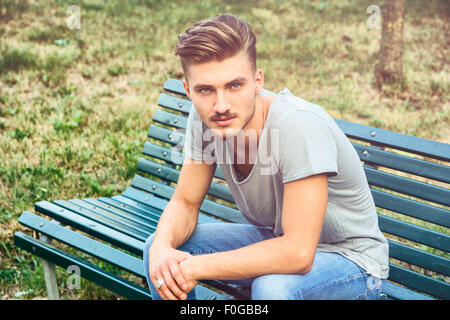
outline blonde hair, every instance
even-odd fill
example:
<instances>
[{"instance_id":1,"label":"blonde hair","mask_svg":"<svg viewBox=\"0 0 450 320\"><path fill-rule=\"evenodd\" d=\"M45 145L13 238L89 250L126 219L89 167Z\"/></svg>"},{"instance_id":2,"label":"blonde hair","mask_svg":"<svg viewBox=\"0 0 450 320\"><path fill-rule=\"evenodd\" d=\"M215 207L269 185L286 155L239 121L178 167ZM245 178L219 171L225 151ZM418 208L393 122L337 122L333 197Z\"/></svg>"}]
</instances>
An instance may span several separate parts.
<instances>
[{"instance_id":1,"label":"blonde hair","mask_svg":"<svg viewBox=\"0 0 450 320\"><path fill-rule=\"evenodd\" d=\"M250 25L245 21L230 14L223 14L200 21L190 27L183 33L178 36L178 41L175 48L175 54L179 56L186 76L188 65L208 62L216 60L220 61L233 56L242 50L246 51L250 62L254 71L256 70L256 37L252 31Z\"/></svg>"}]
</instances>

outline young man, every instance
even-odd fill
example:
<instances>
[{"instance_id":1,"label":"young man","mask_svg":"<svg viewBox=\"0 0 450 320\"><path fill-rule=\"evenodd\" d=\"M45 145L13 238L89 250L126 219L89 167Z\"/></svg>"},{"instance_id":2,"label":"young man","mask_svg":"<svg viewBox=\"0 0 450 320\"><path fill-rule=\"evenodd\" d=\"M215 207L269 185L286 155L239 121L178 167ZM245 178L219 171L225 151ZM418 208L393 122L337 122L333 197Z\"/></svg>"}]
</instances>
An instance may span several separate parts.
<instances>
[{"instance_id":1,"label":"young man","mask_svg":"<svg viewBox=\"0 0 450 320\"><path fill-rule=\"evenodd\" d=\"M378 226L376 210L359 157L350 142L329 115L320 107L294 96L286 88L276 95L261 95L264 79L262 71L256 68L255 36L246 22L231 15L221 15L197 23L179 36L175 51L180 57L185 76L184 87L194 107L189 116L186 135L185 157L176 189L162 215L155 233L147 240L144 251L144 264L150 289L155 299L178 299L195 298L194 288L199 281L209 279L224 280L251 287L251 299L373 299L379 296L382 283L388 275L388 244ZM219 164L237 205L249 224L222 223L197 225L199 210L213 177L217 164Z\"/></svg>"}]
</instances>

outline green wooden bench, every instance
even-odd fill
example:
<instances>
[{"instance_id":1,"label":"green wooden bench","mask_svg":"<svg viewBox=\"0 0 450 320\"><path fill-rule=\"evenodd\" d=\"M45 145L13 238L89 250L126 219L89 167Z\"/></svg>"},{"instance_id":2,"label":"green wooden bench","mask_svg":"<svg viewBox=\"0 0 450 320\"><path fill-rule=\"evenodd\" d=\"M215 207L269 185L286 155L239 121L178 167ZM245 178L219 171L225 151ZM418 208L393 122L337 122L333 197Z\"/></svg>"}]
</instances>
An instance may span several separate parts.
<instances>
[{"instance_id":1,"label":"green wooden bench","mask_svg":"<svg viewBox=\"0 0 450 320\"><path fill-rule=\"evenodd\" d=\"M35 204L35 211L40 215L25 211L18 221L35 232L36 238L21 232L14 233L15 245L42 258L48 294L52 300L59 297L55 274L55 264L65 269L72 265L78 266L81 276L126 298L133 299L151 299L147 288L108 270L121 270L145 279L142 257L144 241L155 229L160 215L174 191L179 174L183 157L181 150L188 113L193 104L186 98L181 81L170 79L163 85L166 92L161 94L148 134L150 141L144 143L143 156L136 165L140 173L135 176L130 187L120 195L110 197L47 201L41 201ZM337 123L351 141L364 164L364 168L378 210L380 227L389 239L391 263L389 280L383 290L388 299L450 299L450 261L449 257L450 241L449 231L450 219L450 145L336 119ZM220 221L246 223L234 204L233 199L218 166L207 196L201 207L199 223ZM249 297L248 291L216 281L204 281L198 288L198 296L203 299L245 299Z\"/></svg>"}]
</instances>

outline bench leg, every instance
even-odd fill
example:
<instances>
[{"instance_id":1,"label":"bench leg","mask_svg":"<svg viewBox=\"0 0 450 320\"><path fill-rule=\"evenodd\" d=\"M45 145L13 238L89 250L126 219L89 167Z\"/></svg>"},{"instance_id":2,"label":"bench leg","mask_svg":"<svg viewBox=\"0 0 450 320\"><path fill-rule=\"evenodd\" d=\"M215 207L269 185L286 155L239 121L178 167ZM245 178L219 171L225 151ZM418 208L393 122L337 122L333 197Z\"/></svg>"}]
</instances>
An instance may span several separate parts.
<instances>
[{"instance_id":1,"label":"bench leg","mask_svg":"<svg viewBox=\"0 0 450 320\"><path fill-rule=\"evenodd\" d=\"M47 290L48 298L50 300L60 300L59 292L58 287L56 275L56 271L55 266L52 262L42 259L42 263L43 267L45 281ZM48 244L50 244L52 240L48 237L44 235L41 235L39 239L44 242Z\"/></svg>"}]
</instances>

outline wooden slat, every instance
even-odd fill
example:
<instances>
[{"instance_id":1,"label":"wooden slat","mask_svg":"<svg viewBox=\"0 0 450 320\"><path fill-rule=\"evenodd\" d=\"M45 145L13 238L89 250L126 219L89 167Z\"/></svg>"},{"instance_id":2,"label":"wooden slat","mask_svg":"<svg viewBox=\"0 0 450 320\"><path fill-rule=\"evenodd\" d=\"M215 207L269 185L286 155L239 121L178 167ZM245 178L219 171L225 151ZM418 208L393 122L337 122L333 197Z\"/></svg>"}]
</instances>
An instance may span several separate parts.
<instances>
[{"instance_id":1,"label":"wooden slat","mask_svg":"<svg viewBox=\"0 0 450 320\"><path fill-rule=\"evenodd\" d=\"M182 82L181 80L171 79L167 79L164 85L164 90L174 93L186 96L186 93L182 84Z\"/></svg>"},{"instance_id":2,"label":"wooden slat","mask_svg":"<svg viewBox=\"0 0 450 320\"><path fill-rule=\"evenodd\" d=\"M428 252L411 247L405 245L392 240L388 240L389 244L389 253L390 257L418 266L422 267L428 270L436 272L447 276L450 275L450 264L448 259L442 257L437 255L432 254Z\"/></svg>"},{"instance_id":3,"label":"wooden slat","mask_svg":"<svg viewBox=\"0 0 450 320\"><path fill-rule=\"evenodd\" d=\"M162 160L166 161L168 163L176 165L182 165L184 158L184 154L181 152L173 148L169 149L158 145L153 144L148 141L144 143L143 154L152 157Z\"/></svg>"},{"instance_id":4,"label":"wooden slat","mask_svg":"<svg viewBox=\"0 0 450 320\"><path fill-rule=\"evenodd\" d=\"M209 214L228 221L238 223L247 223L247 222L240 212L237 210L210 200L205 199L200 209L202 211ZM141 189L148 192L167 199L170 199L175 189L172 187L156 182L150 180L143 177L136 174L132 182L132 186L136 188Z\"/></svg>"},{"instance_id":5,"label":"wooden slat","mask_svg":"<svg viewBox=\"0 0 450 320\"><path fill-rule=\"evenodd\" d=\"M361 145L356 143L352 143L360 158L363 161L397 170L404 172L439 181L450 183L450 166L447 166L406 156L383 150L373 147Z\"/></svg>"},{"instance_id":6,"label":"wooden slat","mask_svg":"<svg viewBox=\"0 0 450 320\"><path fill-rule=\"evenodd\" d=\"M55 202L69 209L77 210L81 214L87 216L94 214L102 217L103 219L99 220L99 222L103 222L108 225L110 221L114 221L118 223L122 226L135 231L142 234L146 237L154 231L155 222L150 220L139 217L121 209L113 208L106 210L97 206L90 205L90 204L80 199L71 199L67 201L59 200Z\"/></svg>"},{"instance_id":7,"label":"wooden slat","mask_svg":"<svg viewBox=\"0 0 450 320\"><path fill-rule=\"evenodd\" d=\"M46 201L39 201L35 206L36 211L46 215L64 224L68 225L88 234L95 236L97 238L101 239L135 254L139 254L142 252L144 240L133 237L99 223L89 218L79 215L72 211L61 207L53 203Z\"/></svg>"},{"instance_id":8,"label":"wooden slat","mask_svg":"<svg viewBox=\"0 0 450 320\"><path fill-rule=\"evenodd\" d=\"M156 145L147 141L144 143L143 154L152 157L165 161L170 164L178 165L182 165L185 155L181 152L174 148L169 149L158 145ZM214 177L224 180L225 179L219 165L215 169Z\"/></svg>"},{"instance_id":9,"label":"wooden slat","mask_svg":"<svg viewBox=\"0 0 450 320\"><path fill-rule=\"evenodd\" d=\"M152 124L149 129L148 133L148 137L156 139L173 145L177 145L184 146L185 140L184 141L185 135L185 134L181 132L182 129L171 130Z\"/></svg>"},{"instance_id":10,"label":"wooden slat","mask_svg":"<svg viewBox=\"0 0 450 320\"><path fill-rule=\"evenodd\" d=\"M19 219L19 223L48 236L53 239L60 241L70 246L109 263L121 268L138 276L145 277L142 260L137 258L117 249L113 248L94 239L84 236L79 233L52 222L29 212L25 212Z\"/></svg>"},{"instance_id":11,"label":"wooden slat","mask_svg":"<svg viewBox=\"0 0 450 320\"><path fill-rule=\"evenodd\" d=\"M431 295L438 298L447 300L450 299L450 285L442 281L437 280L427 276L425 276L410 270L391 264L390 263L389 279L395 282L399 283L408 287Z\"/></svg>"},{"instance_id":12,"label":"wooden slat","mask_svg":"<svg viewBox=\"0 0 450 320\"><path fill-rule=\"evenodd\" d=\"M372 188L370 188L376 206L385 209L389 210L436 224L447 227L450 227L450 212L448 210L402 197L382 191Z\"/></svg>"},{"instance_id":13,"label":"wooden slat","mask_svg":"<svg viewBox=\"0 0 450 320\"><path fill-rule=\"evenodd\" d=\"M383 287L383 293L388 295L389 297L400 300L434 300L433 298L419 293L406 288L402 287L390 282L386 282Z\"/></svg>"},{"instance_id":14,"label":"wooden slat","mask_svg":"<svg viewBox=\"0 0 450 320\"><path fill-rule=\"evenodd\" d=\"M350 138L383 145L388 147L444 161L450 161L450 144L442 143L431 140L420 138L378 128L359 124L339 119L334 119L343 132Z\"/></svg>"},{"instance_id":15,"label":"wooden slat","mask_svg":"<svg viewBox=\"0 0 450 320\"><path fill-rule=\"evenodd\" d=\"M391 234L416 242L439 249L445 251L450 251L450 236L428 229L418 226L399 220L379 214L378 216L379 220L379 226L382 231Z\"/></svg>"},{"instance_id":16,"label":"wooden slat","mask_svg":"<svg viewBox=\"0 0 450 320\"><path fill-rule=\"evenodd\" d=\"M113 202L109 203L106 203L93 198L85 198L81 200L88 205L95 206L97 211L100 210L109 211L113 214L117 216L123 217L128 220L132 221L147 227L153 232L158 222L159 218L160 217L153 213L152 214L139 210L135 210L135 209L124 204L118 204Z\"/></svg>"},{"instance_id":17,"label":"wooden slat","mask_svg":"<svg viewBox=\"0 0 450 320\"><path fill-rule=\"evenodd\" d=\"M192 103L190 100L163 93L162 93L159 98L158 103L159 106L173 110L182 112L188 115L192 107Z\"/></svg>"},{"instance_id":18,"label":"wooden slat","mask_svg":"<svg viewBox=\"0 0 450 320\"><path fill-rule=\"evenodd\" d=\"M365 173L369 184L373 185L401 193L421 199L434 202L443 205L450 206L450 189L447 189L419 181L370 168L364 165Z\"/></svg>"},{"instance_id":19,"label":"wooden slat","mask_svg":"<svg viewBox=\"0 0 450 320\"><path fill-rule=\"evenodd\" d=\"M156 122L175 127L185 129L187 124L187 117L168 112L158 109L154 112L153 118L153 122Z\"/></svg>"},{"instance_id":20,"label":"wooden slat","mask_svg":"<svg viewBox=\"0 0 450 320\"><path fill-rule=\"evenodd\" d=\"M79 215L90 219L109 228L114 229L119 232L135 238L141 241L145 241L145 240L151 232L143 230L138 226L123 219L117 218L114 215L110 214L99 213L95 211L86 210L80 209L80 207L76 205L65 200L57 200L53 202L63 208L74 212Z\"/></svg>"},{"instance_id":21,"label":"wooden slat","mask_svg":"<svg viewBox=\"0 0 450 320\"><path fill-rule=\"evenodd\" d=\"M134 207L147 209L148 207L160 209L160 215L164 209L168 202L168 200L159 198L155 196L150 195L146 192L130 187L124 191L123 196L116 196L110 199L115 201L129 205ZM208 223L213 223L224 222L214 217L200 213L198 221L199 224Z\"/></svg>"},{"instance_id":22,"label":"wooden slat","mask_svg":"<svg viewBox=\"0 0 450 320\"><path fill-rule=\"evenodd\" d=\"M148 290L111 273L101 269L99 267L66 253L49 245L43 243L35 239L20 232L14 233L14 243L19 247L32 253L65 269L73 265L80 267L80 273L82 277L118 294L129 299L150 299L151 295Z\"/></svg>"},{"instance_id":23,"label":"wooden slat","mask_svg":"<svg viewBox=\"0 0 450 320\"><path fill-rule=\"evenodd\" d=\"M107 205L132 211L132 212L136 212L148 217L148 218L153 220L157 223L163 210L151 206L143 205L137 205L133 202L128 202L123 200L121 195L118 195L111 198L103 197L98 198L97 200ZM120 200L117 199L120 198Z\"/></svg>"},{"instance_id":24,"label":"wooden slat","mask_svg":"<svg viewBox=\"0 0 450 320\"><path fill-rule=\"evenodd\" d=\"M141 171L161 178L167 181L176 183L178 181L180 170L174 169L152 161L142 158L141 157L138 161L137 169ZM207 193L212 196L217 197L230 202L234 202L231 192L227 186L212 181Z\"/></svg>"}]
</instances>

